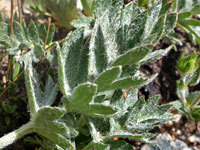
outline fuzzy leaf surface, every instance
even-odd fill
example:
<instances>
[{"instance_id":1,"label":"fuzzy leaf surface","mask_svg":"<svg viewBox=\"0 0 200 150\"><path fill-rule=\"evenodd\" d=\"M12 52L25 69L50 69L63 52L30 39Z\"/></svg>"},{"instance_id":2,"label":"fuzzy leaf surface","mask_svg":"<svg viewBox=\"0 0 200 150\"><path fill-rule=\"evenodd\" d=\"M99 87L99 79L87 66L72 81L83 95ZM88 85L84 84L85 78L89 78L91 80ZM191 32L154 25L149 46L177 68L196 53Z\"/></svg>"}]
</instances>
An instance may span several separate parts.
<instances>
[{"instance_id":1,"label":"fuzzy leaf surface","mask_svg":"<svg viewBox=\"0 0 200 150\"><path fill-rule=\"evenodd\" d=\"M131 145L123 141L110 141L105 143L110 145L110 150L132 150L133 149Z\"/></svg>"},{"instance_id":2,"label":"fuzzy leaf surface","mask_svg":"<svg viewBox=\"0 0 200 150\"><path fill-rule=\"evenodd\" d=\"M113 64L113 66L122 65L129 65L138 63L138 62L142 59L152 50L153 46L151 45L146 45L148 46L137 47L130 50L126 53L118 57Z\"/></svg>"},{"instance_id":3,"label":"fuzzy leaf surface","mask_svg":"<svg viewBox=\"0 0 200 150\"><path fill-rule=\"evenodd\" d=\"M146 103L145 101L141 99L137 101L134 105L132 109L129 113L129 116L127 120L127 125L128 129L134 131L134 130L143 131L152 129L152 127L158 124L160 124L167 121L167 120L171 119L171 116L167 112L170 108L172 106L168 105L164 105L156 107L156 105L158 102L158 96L153 96L155 97L151 97Z\"/></svg>"},{"instance_id":4,"label":"fuzzy leaf surface","mask_svg":"<svg viewBox=\"0 0 200 150\"><path fill-rule=\"evenodd\" d=\"M75 88L73 92L72 97L70 100L65 99L65 98L63 99L66 107L68 111L80 113L91 116L105 116L112 115L117 112L117 109L113 108L114 107L104 105L102 104L98 104L92 103L94 95L95 95L97 91L97 87L95 84L85 83L86 84L81 84L77 87Z\"/></svg>"},{"instance_id":5,"label":"fuzzy leaf surface","mask_svg":"<svg viewBox=\"0 0 200 150\"><path fill-rule=\"evenodd\" d=\"M73 89L75 87L79 84L85 81L87 81L88 71L87 73L88 59L88 54L89 50L88 46L89 46L87 41L85 45L82 45L83 39L83 35L84 29L80 28L68 35L61 49L59 47L57 48L58 54L58 65L59 83L61 88L61 92L66 96L69 96Z\"/></svg>"}]
</instances>

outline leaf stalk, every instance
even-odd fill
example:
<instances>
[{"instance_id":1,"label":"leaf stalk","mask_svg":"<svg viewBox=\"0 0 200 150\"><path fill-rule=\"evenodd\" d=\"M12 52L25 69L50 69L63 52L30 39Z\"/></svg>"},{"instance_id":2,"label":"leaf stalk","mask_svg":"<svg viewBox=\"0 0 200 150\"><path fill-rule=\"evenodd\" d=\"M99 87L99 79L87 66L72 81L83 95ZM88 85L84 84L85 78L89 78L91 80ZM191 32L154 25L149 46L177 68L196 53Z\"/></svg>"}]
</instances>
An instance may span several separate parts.
<instances>
[{"instance_id":1,"label":"leaf stalk","mask_svg":"<svg viewBox=\"0 0 200 150\"><path fill-rule=\"evenodd\" d=\"M7 146L11 144L25 135L29 134L29 133L33 132L33 128L32 130L33 125L31 121L29 122L18 129L14 131L7 134L0 138L0 149L2 149Z\"/></svg>"}]
</instances>

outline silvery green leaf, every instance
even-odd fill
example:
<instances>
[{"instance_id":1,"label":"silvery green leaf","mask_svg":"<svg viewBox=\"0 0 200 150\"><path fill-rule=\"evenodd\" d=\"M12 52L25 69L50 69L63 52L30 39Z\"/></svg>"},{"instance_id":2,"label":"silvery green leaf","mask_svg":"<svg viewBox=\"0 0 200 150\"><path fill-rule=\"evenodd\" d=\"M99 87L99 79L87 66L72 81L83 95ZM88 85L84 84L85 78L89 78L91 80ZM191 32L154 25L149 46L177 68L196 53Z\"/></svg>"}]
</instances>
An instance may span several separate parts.
<instances>
[{"instance_id":1,"label":"silvery green leaf","mask_svg":"<svg viewBox=\"0 0 200 150\"><path fill-rule=\"evenodd\" d=\"M147 23L146 21L145 28L143 34L143 39L147 38L151 33L153 31L154 27L156 24L159 18L159 14L161 9L162 4L160 3L155 4L149 11L149 14L147 18Z\"/></svg>"},{"instance_id":2,"label":"silvery green leaf","mask_svg":"<svg viewBox=\"0 0 200 150\"><path fill-rule=\"evenodd\" d=\"M114 67L107 70L101 73L97 79L96 78L95 82L98 86L98 91L102 91L102 89L108 88L106 87L110 85L117 79L118 79L121 73L121 67L119 66L115 67Z\"/></svg>"},{"instance_id":3,"label":"silvery green leaf","mask_svg":"<svg viewBox=\"0 0 200 150\"><path fill-rule=\"evenodd\" d=\"M85 45L83 45L83 32L84 32L83 28L79 28L67 36L67 37L61 49L60 50L59 45L57 49L58 53L58 72L59 76L58 76L61 89L61 91L65 96L69 96L74 87L75 87L79 84L84 82L87 81L88 73L88 54L89 50L88 46L89 46L87 41Z\"/></svg>"},{"instance_id":4,"label":"silvery green leaf","mask_svg":"<svg viewBox=\"0 0 200 150\"><path fill-rule=\"evenodd\" d=\"M120 115L124 113L128 113L127 112L129 108L133 107L133 105L137 102L138 98L138 90L134 89L136 90L133 90L129 91L126 97L124 97L123 93L120 91L116 90L111 99L111 104L120 108L122 112L120 112Z\"/></svg>"},{"instance_id":5,"label":"silvery green leaf","mask_svg":"<svg viewBox=\"0 0 200 150\"><path fill-rule=\"evenodd\" d=\"M145 24L147 20L148 16L146 12L143 12L134 19L132 19L130 24L128 28L127 39L128 49L133 48L139 44L143 39L142 35L145 29Z\"/></svg>"},{"instance_id":6,"label":"silvery green leaf","mask_svg":"<svg viewBox=\"0 0 200 150\"><path fill-rule=\"evenodd\" d=\"M22 61L24 61L24 63L27 59L28 58L32 60L34 62L39 62L41 58L42 55L43 57L44 52L43 54L43 49L40 45L36 45L27 52L22 55L19 60ZM21 49L17 48L18 51L21 51L19 50Z\"/></svg>"},{"instance_id":7,"label":"silvery green leaf","mask_svg":"<svg viewBox=\"0 0 200 150\"><path fill-rule=\"evenodd\" d=\"M5 34L9 36L10 32L10 26L7 24L3 22L0 22L0 32L1 34Z\"/></svg>"},{"instance_id":8,"label":"silvery green leaf","mask_svg":"<svg viewBox=\"0 0 200 150\"><path fill-rule=\"evenodd\" d=\"M67 111L71 112L75 112L91 116L100 116L104 117L115 114L117 111L117 109L112 107L113 106L107 106L102 104L98 104L92 103L93 99L95 94L97 94L97 85L88 83L84 83L86 84L81 84L74 89L71 99L67 100L65 97L63 100L65 104Z\"/></svg>"},{"instance_id":9,"label":"silvery green leaf","mask_svg":"<svg viewBox=\"0 0 200 150\"><path fill-rule=\"evenodd\" d=\"M192 86L194 86L198 84L200 79L200 71L198 68L195 73L194 71L194 73L192 77L191 76L192 79L189 85Z\"/></svg>"},{"instance_id":10,"label":"silvery green leaf","mask_svg":"<svg viewBox=\"0 0 200 150\"><path fill-rule=\"evenodd\" d=\"M50 132L48 132L42 129L43 130L39 129L35 129L37 133L45 137L50 140L50 141L55 143L64 148L67 148L71 150L75 150L74 145L69 141L71 140L69 140L65 137L59 134L54 133Z\"/></svg>"},{"instance_id":11,"label":"silvery green leaf","mask_svg":"<svg viewBox=\"0 0 200 150\"><path fill-rule=\"evenodd\" d=\"M114 61L112 65L114 66L121 65L123 66L126 65L136 64L145 57L148 53L152 51L153 46L151 45L146 45L144 46L138 47L131 49L124 54L120 56ZM136 56L138 57L135 57Z\"/></svg>"},{"instance_id":12,"label":"silvery green leaf","mask_svg":"<svg viewBox=\"0 0 200 150\"><path fill-rule=\"evenodd\" d=\"M25 83L27 91L28 99L28 101L30 109L31 116L33 116L39 109L39 102L41 101L42 97L41 91L40 89L39 78L37 73L33 67L32 64L32 60L27 58L28 60L25 61Z\"/></svg>"},{"instance_id":13,"label":"silvery green leaf","mask_svg":"<svg viewBox=\"0 0 200 150\"><path fill-rule=\"evenodd\" d=\"M102 29L100 25L96 24L94 28L95 28L92 33L92 35L90 43L90 60L91 64L88 66L90 66L89 71L90 69L90 74L95 74L100 73L106 68L108 63L108 59L106 53L105 40ZM94 40L94 44L93 42Z\"/></svg>"},{"instance_id":14,"label":"silvery green leaf","mask_svg":"<svg viewBox=\"0 0 200 150\"><path fill-rule=\"evenodd\" d=\"M99 142L100 143L94 142L89 143L85 148L84 146L83 150L89 150L93 149L98 150L110 150L109 147L109 145Z\"/></svg>"},{"instance_id":15,"label":"silvery green leaf","mask_svg":"<svg viewBox=\"0 0 200 150\"><path fill-rule=\"evenodd\" d=\"M50 76L49 76L47 80L44 88L44 92L41 103L42 103L42 106L48 106L52 105L55 99L57 92L57 84L55 84Z\"/></svg>"},{"instance_id":16,"label":"silvery green leaf","mask_svg":"<svg viewBox=\"0 0 200 150\"><path fill-rule=\"evenodd\" d=\"M166 20L165 27L163 32L163 36L166 36L168 34L175 28L176 24L178 18L176 13L171 13L167 15Z\"/></svg>"},{"instance_id":17,"label":"silvery green leaf","mask_svg":"<svg viewBox=\"0 0 200 150\"><path fill-rule=\"evenodd\" d=\"M126 142L119 140L117 141L109 141L105 143L110 145L110 150L133 150L132 146Z\"/></svg>"},{"instance_id":18,"label":"silvery green leaf","mask_svg":"<svg viewBox=\"0 0 200 150\"><path fill-rule=\"evenodd\" d=\"M75 28L79 28L84 27L89 29L90 28L93 21L93 19L85 16L81 13L78 14L78 19L77 20L73 20L71 23Z\"/></svg>"},{"instance_id":19,"label":"silvery green leaf","mask_svg":"<svg viewBox=\"0 0 200 150\"><path fill-rule=\"evenodd\" d=\"M44 42L46 37L46 31L47 33L46 28L45 24L41 23L37 23L38 30L39 36L42 42Z\"/></svg>"},{"instance_id":20,"label":"silvery green leaf","mask_svg":"<svg viewBox=\"0 0 200 150\"><path fill-rule=\"evenodd\" d=\"M98 19L97 20L94 26L93 30L91 34L90 47L90 58L89 71L90 75L95 75L98 73L100 73L105 70L109 63L113 62L117 56L117 51L115 39L115 33L110 22L109 15L109 11L107 10L103 15L103 16Z\"/></svg>"},{"instance_id":21,"label":"silvery green leaf","mask_svg":"<svg viewBox=\"0 0 200 150\"><path fill-rule=\"evenodd\" d=\"M123 78L124 77L137 75L136 74L139 72L140 64L133 64L131 65L126 65L122 67L122 72L120 77Z\"/></svg>"},{"instance_id":22,"label":"silvery green leaf","mask_svg":"<svg viewBox=\"0 0 200 150\"><path fill-rule=\"evenodd\" d=\"M40 84L40 80L38 75L35 69L33 68L31 59L25 61L25 83L28 95L28 99L30 110L32 116L42 107L46 106L50 106L53 102L55 99L55 98L57 91L57 87L53 82L51 78L48 79L46 84L45 86L44 93L41 92Z\"/></svg>"},{"instance_id":23,"label":"silvery green leaf","mask_svg":"<svg viewBox=\"0 0 200 150\"><path fill-rule=\"evenodd\" d=\"M159 18L159 19L155 25L153 30L152 31L151 35L152 35L156 34L155 38L156 37L153 41L152 39L154 45L158 40L160 40L164 31L165 27L166 19L167 15L163 15L163 16Z\"/></svg>"},{"instance_id":24,"label":"silvery green leaf","mask_svg":"<svg viewBox=\"0 0 200 150\"><path fill-rule=\"evenodd\" d=\"M43 118L44 120L48 120L51 121L60 119L64 114L65 112L65 110L61 108L57 107L44 107L40 109L39 110L36 116L34 116L35 119L40 118L38 119Z\"/></svg>"},{"instance_id":25,"label":"silvery green leaf","mask_svg":"<svg viewBox=\"0 0 200 150\"><path fill-rule=\"evenodd\" d=\"M31 21L28 28L28 35L31 42L35 45L39 45L40 43L39 35L38 30L34 22L32 21Z\"/></svg>"},{"instance_id":26,"label":"silvery green leaf","mask_svg":"<svg viewBox=\"0 0 200 150\"><path fill-rule=\"evenodd\" d=\"M24 31L22 27L19 23L15 21L13 25L13 33L14 31L13 35L15 39L21 42L28 42Z\"/></svg>"},{"instance_id":27,"label":"silvery green leaf","mask_svg":"<svg viewBox=\"0 0 200 150\"><path fill-rule=\"evenodd\" d=\"M95 5L94 14L95 18L100 18L107 9L111 6L112 2L112 0L97 0Z\"/></svg>"},{"instance_id":28,"label":"silvery green leaf","mask_svg":"<svg viewBox=\"0 0 200 150\"><path fill-rule=\"evenodd\" d=\"M170 50L171 50L173 46L169 46L169 47L163 50L162 49L158 50L155 51L150 53L140 61L140 64L144 64L150 62L154 60L159 59L162 57L167 55Z\"/></svg>"},{"instance_id":29,"label":"silvery green leaf","mask_svg":"<svg viewBox=\"0 0 200 150\"><path fill-rule=\"evenodd\" d=\"M156 105L158 101L159 96L153 96L155 97L151 97L146 103L143 99L138 100L134 105L132 109L129 113L127 123L127 128L132 131L147 131L151 129L156 125L161 124L169 120L170 119L172 119L171 115L167 112L170 109L171 105L162 105L157 107Z\"/></svg>"},{"instance_id":30,"label":"silvery green leaf","mask_svg":"<svg viewBox=\"0 0 200 150\"><path fill-rule=\"evenodd\" d=\"M69 133L69 129L67 127L64 123L57 121L64 115L65 111L65 110L61 108L55 107L42 107L32 116L31 121L32 123L33 121L33 131L45 137L49 140L58 145L64 148L70 148L68 149L73 150L75 149L73 144L71 143L69 139L66 138Z\"/></svg>"},{"instance_id":31,"label":"silvery green leaf","mask_svg":"<svg viewBox=\"0 0 200 150\"><path fill-rule=\"evenodd\" d=\"M122 54L126 52L126 51L134 46L140 42L140 38L144 29L147 15L145 11L141 8L139 8L132 2L127 5L126 5L124 9L120 9L116 14L112 20L112 22L115 32L117 48L120 54ZM137 25L138 23L138 27Z\"/></svg>"},{"instance_id":32,"label":"silvery green leaf","mask_svg":"<svg viewBox=\"0 0 200 150\"><path fill-rule=\"evenodd\" d=\"M0 45L4 46L6 48L11 46L12 45L12 41L10 37L8 35L4 34L0 34Z\"/></svg>"},{"instance_id":33,"label":"silvery green leaf","mask_svg":"<svg viewBox=\"0 0 200 150\"><path fill-rule=\"evenodd\" d=\"M36 46L30 51L31 53L32 60L35 62L39 62L41 58L42 55L43 57L43 50L42 46L38 45L34 45Z\"/></svg>"},{"instance_id":34,"label":"silvery green leaf","mask_svg":"<svg viewBox=\"0 0 200 150\"><path fill-rule=\"evenodd\" d=\"M80 14L79 12L78 19L72 21L71 24L72 26L76 28L80 28L84 27L84 37L89 37L91 34L92 28L94 21L93 19L85 16L81 13Z\"/></svg>"},{"instance_id":35,"label":"silvery green leaf","mask_svg":"<svg viewBox=\"0 0 200 150\"><path fill-rule=\"evenodd\" d=\"M172 31L171 33L167 35L167 39L168 38L173 41L175 42L175 44L182 46L183 45L182 41L181 41L176 33Z\"/></svg>"},{"instance_id":36,"label":"silvery green leaf","mask_svg":"<svg viewBox=\"0 0 200 150\"><path fill-rule=\"evenodd\" d=\"M152 76L149 80L148 78L136 77L138 76L134 76L132 77L120 78L117 80L113 82L108 86L100 90L103 91L107 91L112 90L123 89L134 88L138 88L143 86L147 84L152 81L155 77L156 76Z\"/></svg>"},{"instance_id":37,"label":"silvery green leaf","mask_svg":"<svg viewBox=\"0 0 200 150\"><path fill-rule=\"evenodd\" d=\"M171 7L172 3L167 3L167 2L165 3L162 2L162 7L160 11L160 14L159 14L161 16L167 13ZM174 2L174 3L176 3ZM175 5L175 4L174 5Z\"/></svg>"},{"instance_id":38,"label":"silvery green leaf","mask_svg":"<svg viewBox=\"0 0 200 150\"><path fill-rule=\"evenodd\" d=\"M200 103L200 92L198 91L194 91L196 92L192 92L187 96L187 100L188 104L191 109L195 106L198 105L199 101Z\"/></svg>"},{"instance_id":39,"label":"silvery green leaf","mask_svg":"<svg viewBox=\"0 0 200 150\"><path fill-rule=\"evenodd\" d=\"M46 57L52 66L56 66L58 64L57 61L58 63L57 58L57 47L53 48L52 47L51 52L50 50L47 54L46 52ZM52 44L53 44L53 43L52 42ZM54 42L54 44L55 44L55 43Z\"/></svg>"}]
</instances>

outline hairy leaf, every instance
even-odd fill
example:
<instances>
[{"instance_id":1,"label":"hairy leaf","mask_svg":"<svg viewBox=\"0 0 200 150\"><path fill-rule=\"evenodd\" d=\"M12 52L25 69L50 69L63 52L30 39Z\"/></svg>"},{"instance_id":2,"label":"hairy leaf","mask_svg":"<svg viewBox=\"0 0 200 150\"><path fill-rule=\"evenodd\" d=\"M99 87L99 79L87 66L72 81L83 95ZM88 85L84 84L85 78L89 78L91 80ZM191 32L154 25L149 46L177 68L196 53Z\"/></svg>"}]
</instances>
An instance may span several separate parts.
<instances>
[{"instance_id":1,"label":"hairy leaf","mask_svg":"<svg viewBox=\"0 0 200 150\"><path fill-rule=\"evenodd\" d=\"M119 141L110 141L105 143L110 145L110 150L132 150L133 149L131 145L123 141L117 140Z\"/></svg>"},{"instance_id":2,"label":"hairy leaf","mask_svg":"<svg viewBox=\"0 0 200 150\"><path fill-rule=\"evenodd\" d=\"M107 88L107 86L111 85L113 81L114 82L117 78L118 79L121 73L121 67L114 67L110 69L105 71L99 75L99 76L96 80L95 82L98 86L98 91L102 91L103 89Z\"/></svg>"},{"instance_id":3,"label":"hairy leaf","mask_svg":"<svg viewBox=\"0 0 200 150\"><path fill-rule=\"evenodd\" d=\"M73 92L72 97L70 100L65 99L65 98L63 99L66 107L68 111L80 113L91 116L107 116L115 114L117 111L117 109L110 106L107 106L102 104L98 104L92 103L94 96L97 92L97 87L95 84L85 83L86 84L81 84L77 87L75 88Z\"/></svg>"},{"instance_id":4,"label":"hairy leaf","mask_svg":"<svg viewBox=\"0 0 200 150\"><path fill-rule=\"evenodd\" d=\"M40 102L42 97L40 89L40 84L37 83L40 83L39 80L38 74L36 72L33 68L32 64L32 60L30 58L28 61L27 59L25 66L26 64L25 69L25 83L27 91L28 97L28 101L30 109L30 112L32 116L39 110L39 102Z\"/></svg>"},{"instance_id":5,"label":"hairy leaf","mask_svg":"<svg viewBox=\"0 0 200 150\"><path fill-rule=\"evenodd\" d=\"M34 22L32 20L31 23L29 25L28 30L28 34L30 39L34 45L39 45L39 43L40 43L38 30Z\"/></svg>"},{"instance_id":6,"label":"hairy leaf","mask_svg":"<svg viewBox=\"0 0 200 150\"><path fill-rule=\"evenodd\" d=\"M130 50L126 53L118 57L112 65L114 66L121 65L126 65L135 64L137 63L145 57L152 49L153 48L152 45L147 45L145 46L137 47ZM138 57L135 57L136 56Z\"/></svg>"},{"instance_id":7,"label":"hairy leaf","mask_svg":"<svg viewBox=\"0 0 200 150\"><path fill-rule=\"evenodd\" d=\"M134 105L132 110L129 112L129 116L127 122L127 126L129 129L130 130L135 131L133 130L143 131L152 129L152 127L158 124L165 122L171 118L170 114L167 113L171 106L169 105L164 105L157 107L156 106L159 97L157 96L155 96L151 98L146 102L145 101L141 99L137 101Z\"/></svg>"},{"instance_id":8,"label":"hairy leaf","mask_svg":"<svg viewBox=\"0 0 200 150\"><path fill-rule=\"evenodd\" d=\"M81 28L68 35L63 45L62 49L58 48L57 47L58 53L58 66L59 82L61 89L62 93L66 96L69 96L73 89L75 87L79 84L83 82L87 81L88 73L88 54L89 50L88 46L89 46L87 41L85 45L82 45L83 39L83 31L85 31Z\"/></svg>"}]
</instances>

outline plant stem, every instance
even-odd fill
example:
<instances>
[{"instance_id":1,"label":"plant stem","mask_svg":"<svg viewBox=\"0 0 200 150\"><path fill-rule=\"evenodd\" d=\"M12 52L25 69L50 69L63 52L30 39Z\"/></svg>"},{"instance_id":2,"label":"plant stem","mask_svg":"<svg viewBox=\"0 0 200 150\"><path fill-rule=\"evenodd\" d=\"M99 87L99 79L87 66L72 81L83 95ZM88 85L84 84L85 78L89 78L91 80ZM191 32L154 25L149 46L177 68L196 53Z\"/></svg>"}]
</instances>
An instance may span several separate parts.
<instances>
[{"instance_id":1,"label":"plant stem","mask_svg":"<svg viewBox=\"0 0 200 150\"><path fill-rule=\"evenodd\" d=\"M14 0L11 0L11 14L10 27L10 37L12 37L13 33L13 29L14 15Z\"/></svg>"},{"instance_id":2,"label":"plant stem","mask_svg":"<svg viewBox=\"0 0 200 150\"><path fill-rule=\"evenodd\" d=\"M44 51L44 55L45 54L57 46L56 42L55 44L50 47ZM58 43L61 43L65 41L65 38L60 40L59 39Z\"/></svg>"},{"instance_id":3,"label":"plant stem","mask_svg":"<svg viewBox=\"0 0 200 150\"><path fill-rule=\"evenodd\" d=\"M187 101L185 95L186 95L186 91L185 90L181 90L180 93L181 99L185 106L187 106Z\"/></svg>"},{"instance_id":4,"label":"plant stem","mask_svg":"<svg viewBox=\"0 0 200 150\"><path fill-rule=\"evenodd\" d=\"M11 144L17 140L25 135L30 133L34 131L32 129L33 125L31 121L29 122L18 129L14 131L7 134L0 138L0 149L2 149L7 146Z\"/></svg>"},{"instance_id":5,"label":"plant stem","mask_svg":"<svg viewBox=\"0 0 200 150\"><path fill-rule=\"evenodd\" d=\"M18 6L18 10L19 22L21 26L22 24L22 18L21 5L21 0L17 0Z\"/></svg>"},{"instance_id":6,"label":"plant stem","mask_svg":"<svg viewBox=\"0 0 200 150\"><path fill-rule=\"evenodd\" d=\"M46 36L44 46L43 46L45 50L46 44L47 46L48 39L50 28L51 22L51 18L49 16L48 20L48 24Z\"/></svg>"}]
</instances>

